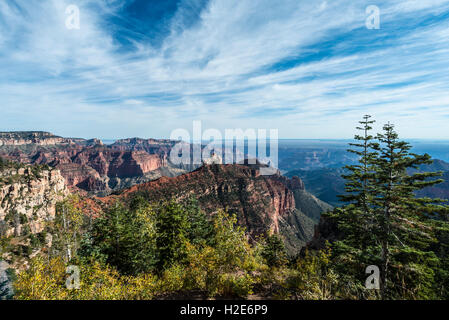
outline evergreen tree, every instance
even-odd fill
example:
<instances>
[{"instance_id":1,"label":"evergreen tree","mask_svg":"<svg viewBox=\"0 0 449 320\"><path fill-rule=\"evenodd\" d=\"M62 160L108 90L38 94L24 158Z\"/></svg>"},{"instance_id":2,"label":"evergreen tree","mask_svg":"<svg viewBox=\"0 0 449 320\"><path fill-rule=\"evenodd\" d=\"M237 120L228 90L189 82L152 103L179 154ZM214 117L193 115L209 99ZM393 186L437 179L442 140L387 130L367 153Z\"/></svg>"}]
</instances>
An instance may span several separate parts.
<instances>
[{"instance_id":1,"label":"evergreen tree","mask_svg":"<svg viewBox=\"0 0 449 320\"><path fill-rule=\"evenodd\" d=\"M355 129L362 131L364 135L355 135L354 139L358 142L354 143L350 143L349 145L355 148L346 150L358 156L358 164L345 166L345 169L351 173L342 176L346 181L346 186L345 190L348 194L338 196L342 202L355 203L357 207L361 208L365 216L369 215L371 211L369 203L372 199L371 193L374 170L373 165L374 161L377 157L377 153L373 149L379 145L374 142L374 137L369 133L372 129L371 125L376 122L374 120L370 120L371 116L366 114L359 123L363 126Z\"/></svg>"},{"instance_id":2,"label":"evergreen tree","mask_svg":"<svg viewBox=\"0 0 449 320\"><path fill-rule=\"evenodd\" d=\"M115 267L123 274L136 274L149 271L153 269L155 264L156 255L154 233L154 219L150 209L145 207L136 207L135 210L129 210L121 203L117 202L111 209L107 210L104 216L96 219L89 236L84 239L81 251L83 257L87 258L91 257L103 259L107 263Z\"/></svg>"},{"instance_id":3,"label":"evergreen tree","mask_svg":"<svg viewBox=\"0 0 449 320\"><path fill-rule=\"evenodd\" d=\"M209 246L213 245L214 235L214 231L213 224L210 220L205 213L199 206L198 202L195 198L191 198L184 206L188 217L188 226L186 235L190 243L194 245L203 245L201 246L209 245Z\"/></svg>"},{"instance_id":4,"label":"evergreen tree","mask_svg":"<svg viewBox=\"0 0 449 320\"><path fill-rule=\"evenodd\" d=\"M370 115L365 115L356 128L362 134L356 134L354 138L356 142L349 144L352 148L347 151L358 156L357 164L344 166L347 173L341 176L346 180L345 194L338 197L346 204L342 207L337 207L331 212L322 215L337 224L340 235L339 240L334 242L332 253L334 257L335 266L346 282L351 283L352 288L360 293L353 293L363 295L363 283L366 266L378 263L376 250L372 247L375 240L372 230L375 225L373 207L372 205L375 197L374 190L375 175L376 171L375 160L378 156L378 152L374 149L378 144L371 133L373 121Z\"/></svg>"},{"instance_id":5,"label":"evergreen tree","mask_svg":"<svg viewBox=\"0 0 449 320\"><path fill-rule=\"evenodd\" d=\"M261 254L264 259L269 267L279 267L283 266L288 262L286 249L282 238L277 235L273 234L268 236L266 240Z\"/></svg>"},{"instance_id":6,"label":"evergreen tree","mask_svg":"<svg viewBox=\"0 0 449 320\"><path fill-rule=\"evenodd\" d=\"M445 262L439 258L447 254L447 248L438 244L438 233L442 239L446 224L441 218L448 208L441 205L442 199L417 198L414 192L442 182L439 172L411 173L412 169L417 169L423 165L433 163L429 154L419 155L410 152L411 147L408 143L400 141L392 125L388 124L383 127L383 133L376 136L378 143L373 142L373 137L367 133L371 130L369 116L365 116L358 130L364 130L364 136L355 136L361 143L350 144L360 149L351 151L359 156L359 164L345 167L351 172L343 177L347 180L347 194L340 198L347 202L344 206L324 215L338 226L339 239L333 243L334 259L338 272L350 282L352 278L358 288L363 289L365 266L372 265L380 266L380 291L382 299L397 298L431 298L437 296L436 289L441 287L436 282L436 276L447 279L447 275L441 271L441 266ZM442 226L436 228L436 218Z\"/></svg>"},{"instance_id":7,"label":"evergreen tree","mask_svg":"<svg viewBox=\"0 0 449 320\"><path fill-rule=\"evenodd\" d=\"M189 225L188 220L188 216L182 205L173 201L171 201L158 208L157 216L156 231L157 263L157 267L160 272L170 267L175 263L182 263L186 256L186 249L188 229Z\"/></svg>"},{"instance_id":8,"label":"evergreen tree","mask_svg":"<svg viewBox=\"0 0 449 320\"><path fill-rule=\"evenodd\" d=\"M374 206L376 226L374 233L381 246L381 290L382 298L394 297L394 292L414 291L394 281L389 286L389 279L394 277L398 280L410 279L410 275L402 274L402 270L407 270L415 276L420 278L431 271L427 268L435 263L436 255L428 249L432 243L436 241L431 226L431 219L437 214L447 209L439 205L442 200L426 198L416 198L415 192L422 189L442 182L444 180L434 178L440 176L441 172L430 172L409 174L409 169L417 169L422 165L433 163L429 154L419 155L410 152L411 145L398 139L398 135L391 124L386 124L383 128L383 133L376 136L380 143L373 148L379 152L379 157L375 160L376 172L375 193L376 197ZM394 265L396 274L389 275L390 265ZM421 287L427 286L422 282ZM391 286L392 293L388 293Z\"/></svg>"},{"instance_id":9,"label":"evergreen tree","mask_svg":"<svg viewBox=\"0 0 449 320\"><path fill-rule=\"evenodd\" d=\"M80 254L83 258L96 259L114 266L120 273L133 275L156 270L162 272L175 263L183 264L186 253L186 242L199 246L213 246L215 241L213 224L194 200L190 200L186 205L172 201L156 205L150 204L143 195L136 195L125 204L118 202L113 205L100 217L95 220L92 228L85 236L82 242Z\"/></svg>"}]
</instances>

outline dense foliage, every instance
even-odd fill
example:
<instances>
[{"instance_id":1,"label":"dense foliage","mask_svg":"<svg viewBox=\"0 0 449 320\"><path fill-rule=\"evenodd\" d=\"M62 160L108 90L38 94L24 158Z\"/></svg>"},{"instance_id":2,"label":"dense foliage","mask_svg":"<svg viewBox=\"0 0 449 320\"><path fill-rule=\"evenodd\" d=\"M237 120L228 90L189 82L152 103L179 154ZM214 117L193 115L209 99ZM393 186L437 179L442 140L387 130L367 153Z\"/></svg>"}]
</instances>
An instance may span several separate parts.
<instances>
[{"instance_id":1,"label":"dense foliage","mask_svg":"<svg viewBox=\"0 0 449 320\"><path fill-rule=\"evenodd\" d=\"M141 197L136 197L127 204L117 202L100 217L93 221L80 219L82 215L77 208L69 203L61 203L58 217L53 225L53 230L57 235L47 259L40 257L31 260L31 266L27 271L20 274L16 286L18 292L16 298L31 299L63 299L106 298L117 299L162 297L167 295L180 294L190 295L193 291L205 296L216 295L229 295L246 296L251 293L253 278L251 274L262 265L257 253L248 243L243 229L237 226L236 218L223 212L219 212L210 220L194 203L182 204L172 201L157 205L150 204ZM65 267L69 264L79 266L81 278L81 289L68 292L65 288ZM106 289L93 290L96 281L100 281Z\"/></svg>"},{"instance_id":2,"label":"dense foliage","mask_svg":"<svg viewBox=\"0 0 449 320\"><path fill-rule=\"evenodd\" d=\"M250 243L244 229L238 225L236 217L220 210L211 217L206 216L193 200L182 203L171 201L154 205L138 195L126 203L115 202L97 219L89 219L80 211L77 196L59 204L56 218L46 229L54 235L51 248L30 260L30 266L26 271L20 272L15 283L16 299L147 299L212 297L221 298L247 298L251 295L268 298L325 299L337 296L346 297L344 292L338 293L334 287L328 285L329 281L337 282L337 276L329 264L329 252L311 252L299 260L288 260L282 239L274 234ZM80 273L80 290L67 290L66 283L68 276L66 268L71 265L78 266Z\"/></svg>"}]
</instances>

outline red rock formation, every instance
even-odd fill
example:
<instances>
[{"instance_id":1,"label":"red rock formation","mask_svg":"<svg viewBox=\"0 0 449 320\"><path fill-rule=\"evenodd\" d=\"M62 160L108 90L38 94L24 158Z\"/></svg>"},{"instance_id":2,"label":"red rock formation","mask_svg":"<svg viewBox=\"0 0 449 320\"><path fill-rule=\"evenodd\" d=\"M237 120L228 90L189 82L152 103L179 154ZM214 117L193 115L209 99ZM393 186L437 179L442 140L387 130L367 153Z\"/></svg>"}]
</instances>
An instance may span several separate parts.
<instances>
[{"instance_id":1,"label":"red rock formation","mask_svg":"<svg viewBox=\"0 0 449 320\"><path fill-rule=\"evenodd\" d=\"M110 201L114 198L128 198L136 192L144 192L150 201L164 201L170 199L183 200L193 196L197 198L202 209L211 214L220 209L227 210L232 213L236 214L241 224L245 225L253 236L270 232L279 232L279 222L281 218L290 215L295 209L295 202L293 192L287 185L288 179L284 181L278 177L260 176L259 170L242 165L218 165L214 164L201 167L193 172L172 178L163 177L157 180L131 187L118 196L112 196L104 201Z\"/></svg>"},{"instance_id":2,"label":"red rock formation","mask_svg":"<svg viewBox=\"0 0 449 320\"><path fill-rule=\"evenodd\" d=\"M163 140L149 139L131 138L129 139L124 139L118 140L110 146L116 150L127 151L144 151L150 154L157 154L161 155L163 154L168 155L173 146L178 142L164 139Z\"/></svg>"},{"instance_id":3,"label":"red rock formation","mask_svg":"<svg viewBox=\"0 0 449 320\"><path fill-rule=\"evenodd\" d=\"M120 178L139 177L164 166L164 159L156 155L151 155L143 151L120 151L112 149L98 148L86 148L71 158L65 157L58 159L59 163L55 166L60 169L71 187L76 186L88 191L99 191L108 189L107 180L111 178Z\"/></svg>"},{"instance_id":4,"label":"red rock formation","mask_svg":"<svg viewBox=\"0 0 449 320\"><path fill-rule=\"evenodd\" d=\"M111 146L106 146L96 139L89 140L70 138L61 138L45 132L15 132L10 133L0 133L0 156L15 161L28 164L48 164L53 167L60 169L69 187L73 189L80 188L87 191L104 193L110 191L109 179L119 179L145 176L148 173L167 166L167 157L174 142L167 140L157 140L131 139L121 140Z\"/></svg>"},{"instance_id":5,"label":"red rock formation","mask_svg":"<svg viewBox=\"0 0 449 320\"><path fill-rule=\"evenodd\" d=\"M64 163L56 166L61 172L65 179L68 186L72 187L77 186L82 183L89 179L92 181L95 180L100 180L101 178L100 174L92 168L90 166L82 165L74 163Z\"/></svg>"}]
</instances>

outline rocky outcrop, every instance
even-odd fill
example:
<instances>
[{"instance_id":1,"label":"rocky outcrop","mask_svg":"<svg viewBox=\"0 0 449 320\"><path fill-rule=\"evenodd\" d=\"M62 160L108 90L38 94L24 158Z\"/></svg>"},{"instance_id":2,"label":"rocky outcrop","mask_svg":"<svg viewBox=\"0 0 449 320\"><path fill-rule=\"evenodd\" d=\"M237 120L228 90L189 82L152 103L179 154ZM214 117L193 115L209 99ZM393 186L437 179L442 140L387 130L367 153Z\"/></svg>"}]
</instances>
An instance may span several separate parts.
<instances>
[{"instance_id":1,"label":"rocky outcrop","mask_svg":"<svg viewBox=\"0 0 449 320\"><path fill-rule=\"evenodd\" d=\"M289 179L280 175L264 176L260 174L260 169L255 166L237 165L225 165L213 164L204 166L192 172L172 178L163 177L157 180L131 187L120 194L108 197L103 200L107 203L119 199L130 199L136 194L142 194L151 202L158 202L172 199L183 201L192 197L197 199L200 206L206 213L212 215L220 209L236 215L240 224L247 228L249 236L254 239L259 235L270 233L276 233L284 235L287 247L292 254L297 253L304 244L312 238L314 221L298 208L304 208L304 203L295 203L295 192L300 191L304 193L301 201L309 201L306 206L315 214L318 210L325 211L327 207L320 207L320 202L305 191L302 182L299 178ZM308 194L312 200L307 199Z\"/></svg>"},{"instance_id":2,"label":"rocky outcrop","mask_svg":"<svg viewBox=\"0 0 449 320\"><path fill-rule=\"evenodd\" d=\"M195 170L202 165L200 160L197 164L193 159L193 145L187 144L191 149L192 164L175 164L170 161L170 152L179 141L135 138L117 140L116 142L110 145L105 145L98 139L87 140L75 138L62 138L46 132L6 132L0 134L0 157L26 164L47 164L54 168L59 169L70 189L74 191L82 191L99 196L103 196L138 183L144 183L163 176L171 177ZM212 153L207 159L203 159L205 164L222 164L222 151L218 149L218 153ZM239 157L244 158L237 149ZM197 145L200 149L206 147ZM225 158L229 158L228 154Z\"/></svg>"},{"instance_id":3,"label":"rocky outcrop","mask_svg":"<svg viewBox=\"0 0 449 320\"><path fill-rule=\"evenodd\" d=\"M123 139L115 141L110 147L116 150L127 151L144 151L149 154L163 154L167 157L173 147L178 141L163 139L160 140L154 139L128 138L130 139Z\"/></svg>"},{"instance_id":4,"label":"rocky outcrop","mask_svg":"<svg viewBox=\"0 0 449 320\"><path fill-rule=\"evenodd\" d=\"M65 138L59 137L47 132L0 132L0 146L17 146L30 144L43 145L51 145L68 143L72 142L70 140Z\"/></svg>"},{"instance_id":5,"label":"rocky outcrop","mask_svg":"<svg viewBox=\"0 0 449 320\"><path fill-rule=\"evenodd\" d=\"M62 200L69 194L64 179L58 170L48 170L35 167L23 167L21 168L11 168L3 169L0 173L0 235L4 237L19 237L26 234L36 234L42 231L44 228L45 221L53 219L55 215L57 202Z\"/></svg>"},{"instance_id":6,"label":"rocky outcrop","mask_svg":"<svg viewBox=\"0 0 449 320\"><path fill-rule=\"evenodd\" d=\"M159 155L149 154L143 151L119 151L108 149L89 148L82 151L72 158L72 163L84 166L88 166L95 170L100 176L117 177L123 178L128 177L140 176L157 169L166 165L165 159Z\"/></svg>"},{"instance_id":7,"label":"rocky outcrop","mask_svg":"<svg viewBox=\"0 0 449 320\"><path fill-rule=\"evenodd\" d=\"M58 136L48 132L38 131L25 131L23 132L0 132L0 146L24 146L28 145L41 146L72 145L76 144L86 146L98 145L103 143L98 139L92 139L88 140L77 138L66 138Z\"/></svg>"},{"instance_id":8,"label":"rocky outcrop","mask_svg":"<svg viewBox=\"0 0 449 320\"><path fill-rule=\"evenodd\" d=\"M260 176L259 171L241 165L206 165L192 172L173 178L163 177L154 181L132 187L123 192L121 196L129 196L136 192L144 192L150 201L161 201L174 198L178 200L183 200L192 197L198 198L201 206L206 212L213 213L220 209L226 209L234 214L256 235L268 230L279 232L278 217L286 214L295 208L293 193L284 184L279 181Z\"/></svg>"},{"instance_id":9,"label":"rocky outcrop","mask_svg":"<svg viewBox=\"0 0 449 320\"><path fill-rule=\"evenodd\" d=\"M158 177L162 174L172 176L186 172L170 165L168 159L170 150L176 142L168 140L140 139L136 138L120 140L112 145L105 145L98 139L87 140L74 138L62 138L46 132L11 132L9 133L0 133L0 157L26 164L47 164L60 170L68 186L73 190L81 190L100 195L106 195L120 187L133 185L133 181L138 182L145 182Z\"/></svg>"}]
</instances>

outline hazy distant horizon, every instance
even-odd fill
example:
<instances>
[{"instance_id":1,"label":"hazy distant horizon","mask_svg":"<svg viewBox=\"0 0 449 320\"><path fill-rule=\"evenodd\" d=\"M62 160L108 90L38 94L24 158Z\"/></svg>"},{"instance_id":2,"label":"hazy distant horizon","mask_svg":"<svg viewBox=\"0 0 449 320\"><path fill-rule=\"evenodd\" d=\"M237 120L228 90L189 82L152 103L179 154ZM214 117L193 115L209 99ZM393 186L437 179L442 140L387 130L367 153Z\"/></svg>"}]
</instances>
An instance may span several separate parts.
<instances>
[{"instance_id":1,"label":"hazy distant horizon","mask_svg":"<svg viewBox=\"0 0 449 320\"><path fill-rule=\"evenodd\" d=\"M148 137L142 136L130 136L115 138L107 138L78 135L70 136L66 136L53 132L46 130L16 130L6 131L2 130L0 133L19 133L44 132L52 134L56 136L65 138L82 139L88 140L93 139L98 139L107 144L111 144L118 140L138 138L139 139L147 139L166 140L171 138L169 137L156 137L152 136ZM354 141L354 137L350 138L278 138L278 142L279 141L286 143L290 141L293 142L318 142L322 143L331 142L335 143L344 142L349 142ZM404 138L400 136L399 139L404 140L411 143L435 143L437 144L444 143L442 144L449 143L449 139L435 138ZM226 141L226 139L221 139L222 141ZM193 142L199 142L194 140Z\"/></svg>"},{"instance_id":2,"label":"hazy distant horizon","mask_svg":"<svg viewBox=\"0 0 449 320\"><path fill-rule=\"evenodd\" d=\"M348 143L355 141L352 139L279 139L278 141L279 153L295 148L319 150L327 149L332 150L345 150L349 148ZM412 152L414 152L422 154L427 153L433 157L431 158L442 160L449 163L449 140L408 139L403 139L412 144ZM119 139L105 139L101 141L106 144L111 144Z\"/></svg>"},{"instance_id":3,"label":"hazy distant horizon","mask_svg":"<svg viewBox=\"0 0 449 320\"><path fill-rule=\"evenodd\" d=\"M290 138L279 138L278 141L282 142L286 142L290 141L295 142L322 142L320 143L327 142L336 142L336 143L340 142L344 143L354 141L354 139L347 138L339 139L322 138L312 139ZM138 138L139 139L148 139L165 140L170 138L168 137L161 137L157 138L151 137L131 137L111 139L93 138L73 137L69 138L80 138L88 140L91 139L97 139L101 140L104 144L111 144L118 140ZM415 142L420 143L434 143L438 144L442 143L445 144L449 144L449 139L400 139L411 143ZM222 141L226 141L226 139L222 139ZM197 140L192 142L198 142Z\"/></svg>"}]
</instances>

